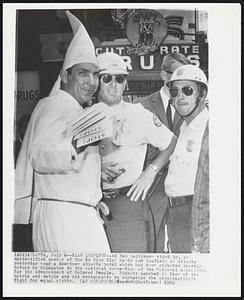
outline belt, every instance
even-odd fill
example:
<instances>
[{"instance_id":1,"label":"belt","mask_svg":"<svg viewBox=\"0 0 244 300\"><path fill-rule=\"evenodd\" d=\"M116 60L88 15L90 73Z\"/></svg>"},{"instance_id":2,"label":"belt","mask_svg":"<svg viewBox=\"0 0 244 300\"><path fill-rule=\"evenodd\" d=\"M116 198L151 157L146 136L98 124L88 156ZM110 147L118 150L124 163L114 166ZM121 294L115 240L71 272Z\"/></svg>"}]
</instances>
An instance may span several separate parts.
<instances>
[{"instance_id":1,"label":"belt","mask_svg":"<svg viewBox=\"0 0 244 300\"><path fill-rule=\"evenodd\" d=\"M193 195L186 195L188 196L184 196L174 197L168 196L169 207L172 208L178 206L182 206L187 204L192 201L193 197Z\"/></svg>"},{"instance_id":2,"label":"belt","mask_svg":"<svg viewBox=\"0 0 244 300\"><path fill-rule=\"evenodd\" d=\"M124 195L128 192L131 186L128 186L126 187L114 189L109 189L103 190L103 198L108 199L119 197L119 196Z\"/></svg>"},{"instance_id":3,"label":"belt","mask_svg":"<svg viewBox=\"0 0 244 300\"><path fill-rule=\"evenodd\" d=\"M101 222L103 223L103 222L100 216L99 212L103 212L101 213L105 216L109 215L109 209L107 205L104 202L100 201L96 204L98 205L92 205L90 204L77 201L68 201L59 199L49 198L39 198L38 201L49 201L62 202L74 204L77 204L93 208L97 211L98 216Z\"/></svg>"}]
</instances>

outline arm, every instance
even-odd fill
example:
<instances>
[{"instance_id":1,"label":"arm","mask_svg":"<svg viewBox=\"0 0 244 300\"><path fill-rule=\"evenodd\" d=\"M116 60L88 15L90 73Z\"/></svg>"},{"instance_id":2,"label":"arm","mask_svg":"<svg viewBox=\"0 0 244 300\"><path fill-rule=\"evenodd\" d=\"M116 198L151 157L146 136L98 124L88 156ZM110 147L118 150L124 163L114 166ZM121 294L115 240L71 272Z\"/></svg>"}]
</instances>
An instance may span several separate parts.
<instances>
[{"instance_id":1,"label":"arm","mask_svg":"<svg viewBox=\"0 0 244 300\"><path fill-rule=\"evenodd\" d=\"M67 130L67 126L68 114L70 113L65 106L54 101L46 101L41 103L35 112L33 123L33 137L30 143L29 154L29 158L33 167L37 172L44 173L62 173L71 171L76 172L79 170L85 152L77 153L72 144L72 137L67 136L66 132Z\"/></svg>"},{"instance_id":2,"label":"arm","mask_svg":"<svg viewBox=\"0 0 244 300\"><path fill-rule=\"evenodd\" d=\"M147 193L154 181L156 174L168 163L170 155L173 153L177 140L177 139L174 135L168 147L164 150L160 151L156 158L154 160L142 173L139 177L134 183L131 187L127 194L131 201L137 201L141 195L143 201L146 197Z\"/></svg>"},{"instance_id":3,"label":"arm","mask_svg":"<svg viewBox=\"0 0 244 300\"><path fill-rule=\"evenodd\" d=\"M208 127L206 127L202 143L199 159L194 190L191 219L192 225L192 252L199 253L209 252L209 158L208 135Z\"/></svg>"},{"instance_id":4,"label":"arm","mask_svg":"<svg viewBox=\"0 0 244 300\"><path fill-rule=\"evenodd\" d=\"M158 154L151 164L155 166L153 167L149 165L146 170L144 170L137 180L134 183L126 195L130 197L131 201L137 201L141 195L143 201L146 197L146 195L152 184L156 176L157 172L161 170L163 166L167 164L170 156L174 150L177 140L177 139L169 129L153 114L148 110L144 108L139 104L137 104L138 116L140 112L140 118L137 122L138 129L139 135L142 131L141 142L143 143L150 144L156 148L158 148L160 152Z\"/></svg>"},{"instance_id":5,"label":"arm","mask_svg":"<svg viewBox=\"0 0 244 300\"><path fill-rule=\"evenodd\" d=\"M103 162L102 164L101 171L102 181L104 182L108 182L110 183L115 182L115 181L121 174L125 172L125 169L117 163L111 162Z\"/></svg>"}]
</instances>

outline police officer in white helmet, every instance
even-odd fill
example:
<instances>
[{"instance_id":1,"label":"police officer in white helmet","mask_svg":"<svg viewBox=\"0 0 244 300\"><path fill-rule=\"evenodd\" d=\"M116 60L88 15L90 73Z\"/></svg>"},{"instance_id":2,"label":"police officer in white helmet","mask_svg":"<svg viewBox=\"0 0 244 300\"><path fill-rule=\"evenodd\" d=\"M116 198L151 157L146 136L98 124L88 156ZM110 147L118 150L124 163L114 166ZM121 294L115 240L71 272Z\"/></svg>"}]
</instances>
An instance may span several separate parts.
<instances>
[{"instance_id":1,"label":"police officer in white helmet","mask_svg":"<svg viewBox=\"0 0 244 300\"><path fill-rule=\"evenodd\" d=\"M198 164L202 143L204 133L208 123L208 110L205 105L205 101L207 93L208 87L207 79L204 73L199 67L191 65L185 65L176 69L167 85L169 86L172 103L176 110L185 120L181 126L179 137L173 154L171 154L168 174L165 180L165 189L169 202L169 212L167 222L167 227L169 242L169 250L172 252L192 252L191 224L192 214L192 203L193 197L196 192L195 179L198 168ZM196 188L201 189L201 193L205 193L206 186L203 185ZM204 213L208 215L208 207Z\"/></svg>"},{"instance_id":2,"label":"police officer in white helmet","mask_svg":"<svg viewBox=\"0 0 244 300\"><path fill-rule=\"evenodd\" d=\"M109 206L111 214L110 217L105 219L105 227L110 246L112 252L154 252L154 232L152 216L146 197L157 173L168 161L170 154L172 153L176 143L176 138L170 130L159 121L157 117L147 110L140 104L134 104L123 101L123 93L126 87L128 73L125 62L118 54L112 53L104 53L97 56L100 67L98 94L98 100L105 103L110 106L113 123L113 136L101 142L100 147L100 152L102 159L102 177L103 201ZM143 168L146 154L147 144L151 144L161 150L159 154L152 163L144 170Z\"/></svg>"}]
</instances>

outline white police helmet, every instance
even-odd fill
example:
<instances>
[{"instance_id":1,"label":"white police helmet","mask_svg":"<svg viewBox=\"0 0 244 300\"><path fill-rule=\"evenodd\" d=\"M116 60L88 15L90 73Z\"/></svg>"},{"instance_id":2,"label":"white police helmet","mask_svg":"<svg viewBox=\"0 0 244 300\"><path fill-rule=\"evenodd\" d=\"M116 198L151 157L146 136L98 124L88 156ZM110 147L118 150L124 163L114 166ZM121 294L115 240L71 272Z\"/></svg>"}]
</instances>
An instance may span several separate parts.
<instances>
[{"instance_id":1,"label":"white police helmet","mask_svg":"<svg viewBox=\"0 0 244 300\"><path fill-rule=\"evenodd\" d=\"M99 75L106 74L110 74L114 75L118 74L122 75L126 75L130 74L128 73L126 65L122 57L119 55L115 53L110 52L106 52L106 53L99 54L97 57L100 69Z\"/></svg>"},{"instance_id":2,"label":"white police helmet","mask_svg":"<svg viewBox=\"0 0 244 300\"><path fill-rule=\"evenodd\" d=\"M172 75L170 79L167 83L166 85L171 88L172 82L180 80L189 81L194 81L198 83L200 83L206 87L207 90L208 86L208 83L207 78L204 72L198 67L194 65L184 65L177 68Z\"/></svg>"}]
</instances>

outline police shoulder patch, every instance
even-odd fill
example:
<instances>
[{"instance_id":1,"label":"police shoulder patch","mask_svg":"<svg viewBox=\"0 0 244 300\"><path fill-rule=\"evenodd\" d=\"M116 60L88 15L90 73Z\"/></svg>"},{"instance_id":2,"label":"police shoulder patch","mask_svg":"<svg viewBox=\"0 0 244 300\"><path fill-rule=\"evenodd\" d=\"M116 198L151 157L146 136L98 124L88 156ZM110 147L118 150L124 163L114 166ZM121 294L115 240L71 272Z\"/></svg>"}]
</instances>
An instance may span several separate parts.
<instances>
[{"instance_id":1,"label":"police shoulder patch","mask_svg":"<svg viewBox=\"0 0 244 300\"><path fill-rule=\"evenodd\" d=\"M153 115L153 120L154 124L158 127L161 127L162 126L162 122L159 120L157 116Z\"/></svg>"}]
</instances>

